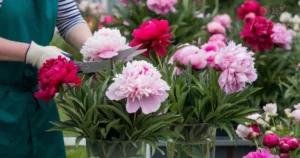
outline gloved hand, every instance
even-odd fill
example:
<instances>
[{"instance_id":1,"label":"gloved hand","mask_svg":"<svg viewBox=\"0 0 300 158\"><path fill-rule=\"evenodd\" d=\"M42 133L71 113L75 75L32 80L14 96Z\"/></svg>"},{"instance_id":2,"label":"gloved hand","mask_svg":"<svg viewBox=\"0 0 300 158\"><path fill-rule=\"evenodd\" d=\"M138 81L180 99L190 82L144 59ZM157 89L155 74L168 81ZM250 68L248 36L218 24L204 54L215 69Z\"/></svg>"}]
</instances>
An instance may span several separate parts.
<instances>
[{"instance_id":1,"label":"gloved hand","mask_svg":"<svg viewBox=\"0 0 300 158\"><path fill-rule=\"evenodd\" d=\"M32 41L30 45L26 54L25 61L25 63L30 64L35 67L40 68L46 60L53 58L57 58L59 56L64 56L65 58L64 54L62 54L63 51L58 48L54 46L41 46ZM66 57L67 60L71 60L70 59Z\"/></svg>"}]
</instances>

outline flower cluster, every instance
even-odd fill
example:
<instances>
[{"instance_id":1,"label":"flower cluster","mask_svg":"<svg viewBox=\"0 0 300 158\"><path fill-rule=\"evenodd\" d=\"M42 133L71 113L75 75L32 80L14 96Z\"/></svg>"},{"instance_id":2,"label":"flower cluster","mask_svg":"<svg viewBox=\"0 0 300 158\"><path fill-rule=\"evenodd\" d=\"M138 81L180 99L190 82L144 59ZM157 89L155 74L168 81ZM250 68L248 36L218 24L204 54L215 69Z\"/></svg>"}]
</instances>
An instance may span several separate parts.
<instances>
[{"instance_id":1,"label":"flower cluster","mask_svg":"<svg viewBox=\"0 0 300 158\"><path fill-rule=\"evenodd\" d=\"M207 26L207 31L213 34L226 34L226 28L231 28L231 25L230 25L232 21L229 15L227 14L221 14L223 15L218 15L213 18L212 22L208 23Z\"/></svg>"},{"instance_id":2,"label":"flower cluster","mask_svg":"<svg viewBox=\"0 0 300 158\"><path fill-rule=\"evenodd\" d=\"M175 13L176 11L175 7L173 6L179 1L175 0L147 0L147 6L149 9L157 14L166 14L170 12Z\"/></svg>"},{"instance_id":3,"label":"flower cluster","mask_svg":"<svg viewBox=\"0 0 300 158\"><path fill-rule=\"evenodd\" d=\"M50 101L55 95L59 89L60 86L64 84L68 84L71 86L77 86L81 83L81 79L77 75L76 77L77 72L77 68L74 63L75 62L69 62L64 58L60 56L56 59L51 59L47 60L39 70L38 85L40 89L40 90L33 95L38 99L43 99L46 103Z\"/></svg>"},{"instance_id":4,"label":"flower cluster","mask_svg":"<svg viewBox=\"0 0 300 158\"><path fill-rule=\"evenodd\" d=\"M274 45L282 48L286 50L291 50L290 44L292 40L295 35L295 32L287 29L285 25L279 23L275 24L270 20L264 17L266 10L265 8L261 7L259 3L255 1L246 1L237 11L240 20L245 19L246 23L245 23L243 31L239 32L244 41L247 45L251 46L252 50L261 52L272 49ZM280 19L283 21L287 21L289 14L285 13L286 14L282 14Z\"/></svg>"},{"instance_id":5,"label":"flower cluster","mask_svg":"<svg viewBox=\"0 0 300 158\"><path fill-rule=\"evenodd\" d=\"M116 29L103 28L98 31L94 33L93 37L89 38L84 44L84 45L80 51L83 56L83 60L88 61L99 61L111 58L118 55L118 52L126 49L130 47L126 44L126 38L121 35L120 31Z\"/></svg>"},{"instance_id":6,"label":"flower cluster","mask_svg":"<svg viewBox=\"0 0 300 158\"><path fill-rule=\"evenodd\" d=\"M289 158L290 156L295 150L300 148L300 139L297 138L298 134L297 130L300 125L297 120L300 115L298 111L300 107L299 104L295 105L295 111L291 112L291 109L286 109L285 112L287 117L287 121L286 128L282 123L278 124L275 119L279 116L277 113L277 104L268 104L263 107L264 113L263 115L258 114L254 117L246 117L256 121L257 123L255 125L260 125L266 131L263 137L262 142L263 146L270 149L274 155L279 155L276 157L285 158ZM258 126L254 129L250 127L252 127L253 123L251 123L251 126L247 127L243 125L239 125L236 131L237 135L242 138L252 140L256 142L262 134L258 136L256 135L253 137L252 135L257 133L257 131L261 131L260 127ZM251 152L244 158L249 158L257 152ZM254 119L258 117L260 119ZM266 148L262 150L267 150Z\"/></svg>"},{"instance_id":7,"label":"flower cluster","mask_svg":"<svg viewBox=\"0 0 300 158\"><path fill-rule=\"evenodd\" d=\"M139 48L142 49L146 48L147 50L143 55L150 57L150 51L153 50L160 56L165 56L167 53L166 47L170 45L171 43L172 42L168 39L172 37L172 33L169 33L169 32L171 28L169 25L167 20L160 20L152 19L151 21L147 21L142 24L141 24L140 28L134 30L133 34L134 39L131 41L130 46L136 46L141 44L143 45Z\"/></svg>"},{"instance_id":8,"label":"flower cluster","mask_svg":"<svg viewBox=\"0 0 300 158\"><path fill-rule=\"evenodd\" d=\"M85 12L89 12L90 14L91 15L97 18L100 18L103 13L104 15L105 10L104 6L101 3L97 2L93 3L88 1L89 0L82 0L78 5L79 10L84 13Z\"/></svg>"},{"instance_id":9,"label":"flower cluster","mask_svg":"<svg viewBox=\"0 0 300 158\"><path fill-rule=\"evenodd\" d=\"M141 107L143 113L148 114L157 111L160 107L162 102L163 102L169 97L167 92L170 88L167 83L160 78L162 77L158 70L151 64L145 61L133 61L128 63L123 69L122 74L118 74L114 79L114 83L110 85L106 94L109 99L118 101L126 98L127 100L126 108L129 113L134 113Z\"/></svg>"}]
</instances>

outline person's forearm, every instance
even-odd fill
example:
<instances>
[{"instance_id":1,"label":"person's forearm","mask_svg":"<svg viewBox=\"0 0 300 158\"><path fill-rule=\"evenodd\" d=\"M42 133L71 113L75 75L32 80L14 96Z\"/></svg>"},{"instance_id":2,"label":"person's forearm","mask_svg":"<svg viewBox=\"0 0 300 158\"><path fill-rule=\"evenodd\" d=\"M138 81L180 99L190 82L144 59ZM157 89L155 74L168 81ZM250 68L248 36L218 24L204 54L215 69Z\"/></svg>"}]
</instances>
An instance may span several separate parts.
<instances>
[{"instance_id":1,"label":"person's forearm","mask_svg":"<svg viewBox=\"0 0 300 158\"><path fill-rule=\"evenodd\" d=\"M79 24L78 24L71 28L67 35L66 40L68 43L78 50L80 50L87 39L92 36L90 29L87 24L83 23Z\"/></svg>"},{"instance_id":2,"label":"person's forearm","mask_svg":"<svg viewBox=\"0 0 300 158\"><path fill-rule=\"evenodd\" d=\"M25 58L25 55L29 46L29 44L18 42L7 40L3 38L0 37L0 61L16 61L23 62Z\"/></svg>"}]
</instances>

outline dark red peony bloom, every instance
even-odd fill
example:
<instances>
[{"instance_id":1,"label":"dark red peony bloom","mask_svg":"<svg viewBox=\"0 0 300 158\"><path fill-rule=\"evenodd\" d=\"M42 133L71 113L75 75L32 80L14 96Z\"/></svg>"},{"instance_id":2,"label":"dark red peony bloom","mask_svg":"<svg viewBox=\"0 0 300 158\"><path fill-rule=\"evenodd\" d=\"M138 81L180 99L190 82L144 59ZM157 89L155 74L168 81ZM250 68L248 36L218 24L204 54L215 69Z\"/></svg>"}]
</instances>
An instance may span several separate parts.
<instances>
[{"instance_id":1,"label":"dark red peony bloom","mask_svg":"<svg viewBox=\"0 0 300 158\"><path fill-rule=\"evenodd\" d=\"M241 7L237 9L238 18L239 20L243 20L247 15L250 15L250 13L254 14L256 16L261 16L265 15L267 11L266 10L265 8L260 6L259 2L250 0L246 0L241 6Z\"/></svg>"},{"instance_id":2,"label":"dark red peony bloom","mask_svg":"<svg viewBox=\"0 0 300 158\"><path fill-rule=\"evenodd\" d=\"M76 77L77 71L77 66L75 66L74 62L69 62L64 58L60 56L56 59L53 59L47 60L39 70L38 73L39 73L38 82L39 82L38 87L41 89L33 95L38 99L43 99L46 103L50 101L58 90L61 85L66 84L78 86L81 82L81 78L77 76Z\"/></svg>"},{"instance_id":3,"label":"dark red peony bloom","mask_svg":"<svg viewBox=\"0 0 300 158\"><path fill-rule=\"evenodd\" d=\"M244 29L240 34L246 44L251 46L252 50L262 51L271 49L273 45L273 42L271 36L273 32L272 30L273 28L273 22L263 17L257 17L252 20L248 22L244 25Z\"/></svg>"},{"instance_id":4,"label":"dark red peony bloom","mask_svg":"<svg viewBox=\"0 0 300 158\"><path fill-rule=\"evenodd\" d=\"M169 32L171 28L169 25L167 20L160 20L152 19L151 21L147 21L143 23L140 27L140 28L134 30L133 34L134 39L131 41L130 46L136 46L140 44L144 44L140 47L140 49L144 49L146 48L147 50L143 55L150 57L150 51L152 50L156 51L159 56L165 56L167 53L166 47L170 45L171 41L168 39L172 37L172 34L170 33Z\"/></svg>"}]
</instances>

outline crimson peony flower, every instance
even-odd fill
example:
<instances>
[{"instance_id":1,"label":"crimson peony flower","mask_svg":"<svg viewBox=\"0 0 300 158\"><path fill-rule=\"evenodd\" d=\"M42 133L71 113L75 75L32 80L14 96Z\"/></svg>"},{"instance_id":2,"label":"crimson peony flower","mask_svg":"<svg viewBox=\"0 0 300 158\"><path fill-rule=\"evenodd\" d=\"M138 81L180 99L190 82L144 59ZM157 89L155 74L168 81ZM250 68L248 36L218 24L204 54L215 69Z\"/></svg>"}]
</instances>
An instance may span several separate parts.
<instances>
[{"instance_id":1,"label":"crimson peony flower","mask_svg":"<svg viewBox=\"0 0 300 158\"><path fill-rule=\"evenodd\" d=\"M247 15L248 18L250 14L252 15L254 14L256 16L262 16L266 14L266 10L265 8L260 6L259 2L254 1L250 0L246 0L241 6L241 7L237 9L238 18L239 20L243 20Z\"/></svg>"},{"instance_id":2,"label":"crimson peony flower","mask_svg":"<svg viewBox=\"0 0 300 158\"><path fill-rule=\"evenodd\" d=\"M262 51L271 49L273 45L273 41L271 36L273 33L273 22L263 17L257 17L252 20L246 23L244 27L244 30L241 32L240 33L245 43L251 46L252 49L255 50L262 52Z\"/></svg>"},{"instance_id":3,"label":"crimson peony flower","mask_svg":"<svg viewBox=\"0 0 300 158\"><path fill-rule=\"evenodd\" d=\"M76 77L77 72L77 68L74 63L75 62L69 62L64 58L60 56L56 59L51 59L47 60L39 70L38 73L39 73L38 82L38 86L41 90L34 94L35 98L40 99L42 99L47 103L52 99L59 88L62 84L68 84L72 86L74 85L77 86L81 83L81 79L77 75Z\"/></svg>"},{"instance_id":4,"label":"crimson peony flower","mask_svg":"<svg viewBox=\"0 0 300 158\"><path fill-rule=\"evenodd\" d=\"M169 25L167 20L160 20L152 19L151 21L147 21L140 25L140 28L134 30L133 34L134 39L131 41L130 46L136 46L140 44L144 44L138 49L142 49L146 48L148 50L142 54L148 57L150 56L150 51L153 50L160 56L165 56L167 53L166 47L170 45L171 41L168 39L172 37L172 34L170 33L169 32L171 28Z\"/></svg>"},{"instance_id":5,"label":"crimson peony flower","mask_svg":"<svg viewBox=\"0 0 300 158\"><path fill-rule=\"evenodd\" d=\"M283 137L285 138L281 138L279 142L279 146L281 154L282 153L288 153L288 152L296 150L298 147L299 149L299 144L297 139L292 137Z\"/></svg>"},{"instance_id":6,"label":"crimson peony flower","mask_svg":"<svg viewBox=\"0 0 300 158\"><path fill-rule=\"evenodd\" d=\"M271 148L272 148L278 145L279 141L279 137L275 134L271 133L269 133L265 135L263 141L263 145L268 147Z\"/></svg>"}]
</instances>

